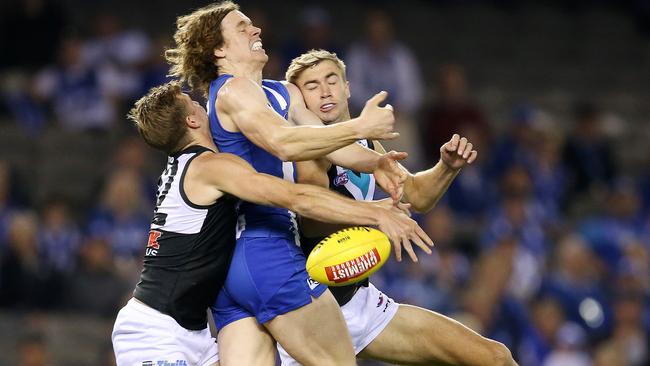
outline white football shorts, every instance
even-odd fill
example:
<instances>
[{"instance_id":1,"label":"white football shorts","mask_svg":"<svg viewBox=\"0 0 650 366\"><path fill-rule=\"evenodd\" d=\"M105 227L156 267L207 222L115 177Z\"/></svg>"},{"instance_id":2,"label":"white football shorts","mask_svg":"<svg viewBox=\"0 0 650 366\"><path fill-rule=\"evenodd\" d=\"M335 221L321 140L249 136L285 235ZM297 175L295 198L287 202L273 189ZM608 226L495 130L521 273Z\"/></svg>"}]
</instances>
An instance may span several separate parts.
<instances>
[{"instance_id":1,"label":"white football shorts","mask_svg":"<svg viewBox=\"0 0 650 366\"><path fill-rule=\"evenodd\" d=\"M217 363L219 359L217 345L208 328L196 331L183 328L173 318L158 311L132 298L118 313L112 333L113 348L118 366L208 366Z\"/></svg>"},{"instance_id":2,"label":"white football shorts","mask_svg":"<svg viewBox=\"0 0 650 366\"><path fill-rule=\"evenodd\" d=\"M394 317L400 305L376 288L371 282L368 287L360 287L350 301L341 307L342 312L352 339L355 354L359 353L375 339L385 328ZM296 366L301 365L296 361L278 344L278 350L282 362L282 366Z\"/></svg>"}]
</instances>

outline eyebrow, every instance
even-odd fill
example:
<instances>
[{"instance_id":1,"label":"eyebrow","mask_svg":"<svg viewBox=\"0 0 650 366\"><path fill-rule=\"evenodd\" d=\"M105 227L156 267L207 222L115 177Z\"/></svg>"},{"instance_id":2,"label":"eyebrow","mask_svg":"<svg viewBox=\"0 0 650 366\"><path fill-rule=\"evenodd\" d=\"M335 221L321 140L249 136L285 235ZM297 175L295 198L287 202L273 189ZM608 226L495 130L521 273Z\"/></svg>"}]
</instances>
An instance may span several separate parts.
<instances>
[{"instance_id":1,"label":"eyebrow","mask_svg":"<svg viewBox=\"0 0 650 366\"><path fill-rule=\"evenodd\" d=\"M312 80L308 80L303 83L303 86L307 86L306 85L311 83L315 83L319 82L315 79L310 79ZM329 72L325 77L326 80L332 76L334 76L338 77L338 75L334 72Z\"/></svg>"},{"instance_id":2,"label":"eyebrow","mask_svg":"<svg viewBox=\"0 0 650 366\"><path fill-rule=\"evenodd\" d=\"M237 23L236 27L239 28L243 26L246 26L253 23L252 22L250 19L242 19Z\"/></svg>"}]
</instances>

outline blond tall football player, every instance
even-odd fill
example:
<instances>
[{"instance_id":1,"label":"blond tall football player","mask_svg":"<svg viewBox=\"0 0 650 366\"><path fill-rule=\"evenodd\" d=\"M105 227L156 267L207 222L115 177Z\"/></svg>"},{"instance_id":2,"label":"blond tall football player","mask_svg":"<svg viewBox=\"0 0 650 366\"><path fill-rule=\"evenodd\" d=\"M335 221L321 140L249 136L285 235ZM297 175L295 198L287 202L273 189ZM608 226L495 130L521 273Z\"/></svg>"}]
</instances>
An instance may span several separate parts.
<instances>
[{"instance_id":1,"label":"blond tall football player","mask_svg":"<svg viewBox=\"0 0 650 366\"><path fill-rule=\"evenodd\" d=\"M397 364L422 365L470 365L481 366L516 365L508 349L502 344L481 336L458 322L440 314L415 306L398 304L375 288L370 282L344 287L331 289L340 304L358 356ZM327 125L335 124L350 118L348 103L350 91L345 71L345 64L335 54L322 50L313 50L294 59L286 74L286 79L297 86L302 93L306 106ZM415 211L426 212L432 209L462 168L476 159L477 152L466 138L456 134L440 148L441 159L433 168L416 174L409 174L405 184L403 200L411 204ZM319 161L299 163L298 169L300 182L324 186L358 200L372 200L375 182L373 176L346 169L326 161ZM331 233L332 227L304 220L301 227L305 236L316 236L312 238L302 238L303 249L308 253L321 238ZM364 139L357 142L381 152L383 148L376 140ZM283 366L299 364L279 347Z\"/></svg>"},{"instance_id":2,"label":"blond tall football player","mask_svg":"<svg viewBox=\"0 0 650 366\"><path fill-rule=\"evenodd\" d=\"M227 1L210 5L178 18L174 36L175 46L166 53L173 75L204 93L208 98L207 110L212 137L218 149L241 157L258 171L291 181L295 180L295 165L291 162L324 157L337 164L373 174L395 198L399 195L397 186L406 178L393 160L405 157L396 153L382 155L354 143L359 138L386 139L396 137L392 107L379 105L387 95L383 92L370 99L359 118L325 127L316 116L305 107L299 90L295 86L262 78L262 70L268 58L263 47L260 30L234 3ZM296 216L292 211L246 202L238 206L237 242L226 281L212 309L219 332L219 341L222 364L244 365L275 364L275 338L288 352L302 363L312 365L355 365L354 353L342 316L326 319L324 312L341 312L327 288L310 279L305 268L305 258L298 245ZM411 237L405 236L393 244L412 253L411 241L429 254L431 242L423 239L413 231Z\"/></svg>"},{"instance_id":3,"label":"blond tall football player","mask_svg":"<svg viewBox=\"0 0 650 366\"><path fill-rule=\"evenodd\" d=\"M181 92L180 85L171 83L156 88L137 102L130 114L145 142L169 155L167 166L161 177L140 281L136 287L133 299L118 313L112 336L113 346L118 366L151 365L207 366L216 364L219 358L217 348L208 328L206 311L213 302L225 279L235 245L236 206L238 198L263 205L288 208L302 215L330 222L376 225L394 241L414 235L423 240L430 240L414 221L390 202L357 202L319 187L293 183L255 171L245 160L229 153L218 153L211 137L209 123L205 109ZM316 303L314 314L298 311L301 316L312 316L325 321L344 321L338 308L327 308ZM343 346L350 341L346 331L330 334L331 329L324 328L311 338L331 337L340 340ZM259 364L243 362L240 358L235 364Z\"/></svg>"}]
</instances>

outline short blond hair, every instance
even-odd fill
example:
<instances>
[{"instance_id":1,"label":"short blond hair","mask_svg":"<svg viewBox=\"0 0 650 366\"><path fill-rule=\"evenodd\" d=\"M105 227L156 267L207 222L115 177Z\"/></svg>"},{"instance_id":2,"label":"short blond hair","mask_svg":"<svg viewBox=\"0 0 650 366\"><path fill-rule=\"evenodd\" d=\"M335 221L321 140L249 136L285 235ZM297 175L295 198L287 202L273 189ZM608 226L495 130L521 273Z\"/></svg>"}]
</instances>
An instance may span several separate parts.
<instances>
[{"instance_id":1,"label":"short blond hair","mask_svg":"<svg viewBox=\"0 0 650 366\"><path fill-rule=\"evenodd\" d=\"M147 144L170 155L178 151L182 146L183 142L186 138L187 130L184 120L188 116L188 111L184 102L180 97L182 92L180 83L176 82L171 82L152 88L146 95L138 100L130 111L127 117L135 123L139 133Z\"/></svg>"},{"instance_id":2,"label":"short blond hair","mask_svg":"<svg viewBox=\"0 0 650 366\"><path fill-rule=\"evenodd\" d=\"M346 80L346 64L334 53L321 49L317 50L313 49L293 59L287 70L285 76L286 80L292 83L296 82L302 72L306 69L326 60L334 62L342 73L343 80Z\"/></svg>"}]
</instances>

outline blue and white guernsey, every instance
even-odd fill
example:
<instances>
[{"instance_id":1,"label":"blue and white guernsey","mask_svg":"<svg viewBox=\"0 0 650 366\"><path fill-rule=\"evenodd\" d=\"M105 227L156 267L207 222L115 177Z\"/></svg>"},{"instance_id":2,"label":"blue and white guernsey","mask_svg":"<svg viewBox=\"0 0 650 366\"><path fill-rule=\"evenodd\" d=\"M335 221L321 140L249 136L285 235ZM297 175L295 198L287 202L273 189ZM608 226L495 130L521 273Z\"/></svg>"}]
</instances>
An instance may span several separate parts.
<instances>
[{"instance_id":1,"label":"blue and white guernsey","mask_svg":"<svg viewBox=\"0 0 650 366\"><path fill-rule=\"evenodd\" d=\"M224 74L217 78L210 84L207 108L212 137L220 152L232 153L242 158L252 165L256 171L295 182L295 166L293 162L285 162L256 145L240 132L234 132L226 131L221 125L214 106L219 90L232 75ZM297 223L295 214L290 210L265 206L243 201L238 205L238 214L237 237L298 237ZM265 92L269 105L279 114L287 120L290 102L290 97L287 89L281 82L269 80L262 80L262 87Z\"/></svg>"}]
</instances>

